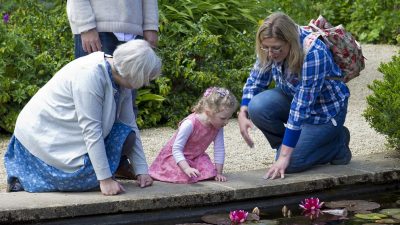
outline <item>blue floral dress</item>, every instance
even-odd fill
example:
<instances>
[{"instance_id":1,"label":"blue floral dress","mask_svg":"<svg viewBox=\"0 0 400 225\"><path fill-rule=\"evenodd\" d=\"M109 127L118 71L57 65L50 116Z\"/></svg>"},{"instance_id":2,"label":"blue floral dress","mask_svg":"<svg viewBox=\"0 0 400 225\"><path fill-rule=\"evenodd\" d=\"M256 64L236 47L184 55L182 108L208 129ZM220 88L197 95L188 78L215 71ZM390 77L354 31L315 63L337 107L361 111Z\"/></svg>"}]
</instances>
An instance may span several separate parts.
<instances>
[{"instance_id":1,"label":"blue floral dress","mask_svg":"<svg viewBox=\"0 0 400 225\"><path fill-rule=\"evenodd\" d=\"M88 155L87 153L84 157L84 165L76 171L72 173L65 172L47 164L33 155L19 142L17 138L13 135L8 146L4 159L7 176L7 181L9 184L18 179L24 190L30 192L43 192L66 191L87 191L99 188L99 183ZM120 123L115 123L112 128L109 134L105 139L106 153L112 174L115 174L119 164L123 145L127 137L133 130L127 125ZM107 61L107 67L109 75L112 81L115 92L114 98L118 104L119 98L119 88L112 79L111 68Z\"/></svg>"}]
</instances>

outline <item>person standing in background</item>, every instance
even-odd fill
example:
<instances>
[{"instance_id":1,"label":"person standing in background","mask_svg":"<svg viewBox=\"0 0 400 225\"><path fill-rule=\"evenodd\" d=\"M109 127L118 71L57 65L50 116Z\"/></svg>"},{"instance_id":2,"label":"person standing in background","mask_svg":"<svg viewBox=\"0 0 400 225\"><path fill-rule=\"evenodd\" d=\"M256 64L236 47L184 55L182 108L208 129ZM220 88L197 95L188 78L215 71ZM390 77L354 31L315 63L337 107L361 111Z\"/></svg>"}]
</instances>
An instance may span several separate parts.
<instances>
[{"instance_id":1,"label":"person standing in background","mask_svg":"<svg viewBox=\"0 0 400 225\"><path fill-rule=\"evenodd\" d=\"M112 55L117 45L133 39L144 39L150 43L153 47L157 47L158 35L158 5L157 0L121 0L110 3L108 0L67 0L67 13L71 29L74 35L75 49L75 57L77 58L98 51L102 51L108 54Z\"/></svg>"}]
</instances>

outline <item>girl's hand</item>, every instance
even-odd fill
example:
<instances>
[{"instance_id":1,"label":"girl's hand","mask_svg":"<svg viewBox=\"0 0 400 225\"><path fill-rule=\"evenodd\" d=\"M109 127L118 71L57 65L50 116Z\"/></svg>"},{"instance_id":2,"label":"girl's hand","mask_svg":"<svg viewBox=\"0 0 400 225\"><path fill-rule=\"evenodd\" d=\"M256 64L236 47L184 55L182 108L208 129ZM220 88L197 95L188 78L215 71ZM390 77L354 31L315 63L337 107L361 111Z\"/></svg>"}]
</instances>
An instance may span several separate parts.
<instances>
[{"instance_id":1,"label":"girl's hand","mask_svg":"<svg viewBox=\"0 0 400 225\"><path fill-rule=\"evenodd\" d=\"M200 172L196 169L191 167L188 167L184 169L185 174L190 177L191 177L191 178L200 176Z\"/></svg>"},{"instance_id":2,"label":"girl's hand","mask_svg":"<svg viewBox=\"0 0 400 225\"><path fill-rule=\"evenodd\" d=\"M121 184L111 178L106 178L108 179L100 180L100 187L102 194L107 196L112 195L116 195L126 191L125 190Z\"/></svg>"},{"instance_id":3,"label":"girl's hand","mask_svg":"<svg viewBox=\"0 0 400 225\"><path fill-rule=\"evenodd\" d=\"M226 182L227 180L227 178L221 174L217 174L215 177L215 180L221 182Z\"/></svg>"},{"instance_id":4,"label":"girl's hand","mask_svg":"<svg viewBox=\"0 0 400 225\"><path fill-rule=\"evenodd\" d=\"M254 143L249 134L249 129L253 128L254 126L254 125L248 117L248 114L247 107L241 107L241 108L238 114L238 120L240 131L241 134L245 141L251 149L252 148L254 147Z\"/></svg>"}]
</instances>

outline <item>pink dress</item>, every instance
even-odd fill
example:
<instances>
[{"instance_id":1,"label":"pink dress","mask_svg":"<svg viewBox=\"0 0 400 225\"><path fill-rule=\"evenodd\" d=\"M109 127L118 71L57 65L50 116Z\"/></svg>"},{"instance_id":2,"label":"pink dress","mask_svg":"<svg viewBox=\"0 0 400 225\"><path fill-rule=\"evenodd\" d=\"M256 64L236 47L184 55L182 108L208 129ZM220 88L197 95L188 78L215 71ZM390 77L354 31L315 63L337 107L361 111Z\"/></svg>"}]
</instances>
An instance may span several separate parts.
<instances>
[{"instance_id":1,"label":"pink dress","mask_svg":"<svg viewBox=\"0 0 400 225\"><path fill-rule=\"evenodd\" d=\"M191 178L184 173L175 160L172 154L172 148L178 132L177 131L174 135L162 149L149 169L149 173L152 178L156 180L174 183L194 183L198 181L212 178L216 176L217 172L214 164L206 152L205 152L218 133L218 130L212 126L207 126L201 123L194 113L185 118L191 120L193 125L193 130L186 143L183 152L187 162L192 168L196 168L200 172L200 176L195 178Z\"/></svg>"}]
</instances>

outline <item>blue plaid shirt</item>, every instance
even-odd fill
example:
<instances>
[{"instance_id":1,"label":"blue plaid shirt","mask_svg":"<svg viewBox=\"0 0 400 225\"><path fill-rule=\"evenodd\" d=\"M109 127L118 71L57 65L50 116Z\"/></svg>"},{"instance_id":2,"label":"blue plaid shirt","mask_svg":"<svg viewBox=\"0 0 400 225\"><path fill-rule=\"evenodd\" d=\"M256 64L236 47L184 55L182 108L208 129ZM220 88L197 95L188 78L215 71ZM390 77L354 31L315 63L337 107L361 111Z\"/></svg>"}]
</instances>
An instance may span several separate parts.
<instances>
[{"instance_id":1,"label":"blue plaid shirt","mask_svg":"<svg viewBox=\"0 0 400 225\"><path fill-rule=\"evenodd\" d=\"M329 122L342 108L346 99L350 96L349 90L345 83L338 80L326 79L326 77L342 77L341 71L334 61L331 52L322 41L318 39L310 49L305 57L301 72L301 75L290 72L286 67L285 62L281 63L277 63L273 62L268 68L262 71L257 60L244 86L241 106L247 106L252 97L265 90L274 78L276 87L279 87L286 94L293 97L292 101L284 139L284 143L291 147L296 146L301 129L302 123L317 124L321 124ZM300 40L301 44L309 32L304 30L299 27ZM285 143L285 139L291 139L290 143ZM293 137L285 137L288 136L296 136L293 141Z\"/></svg>"}]
</instances>

